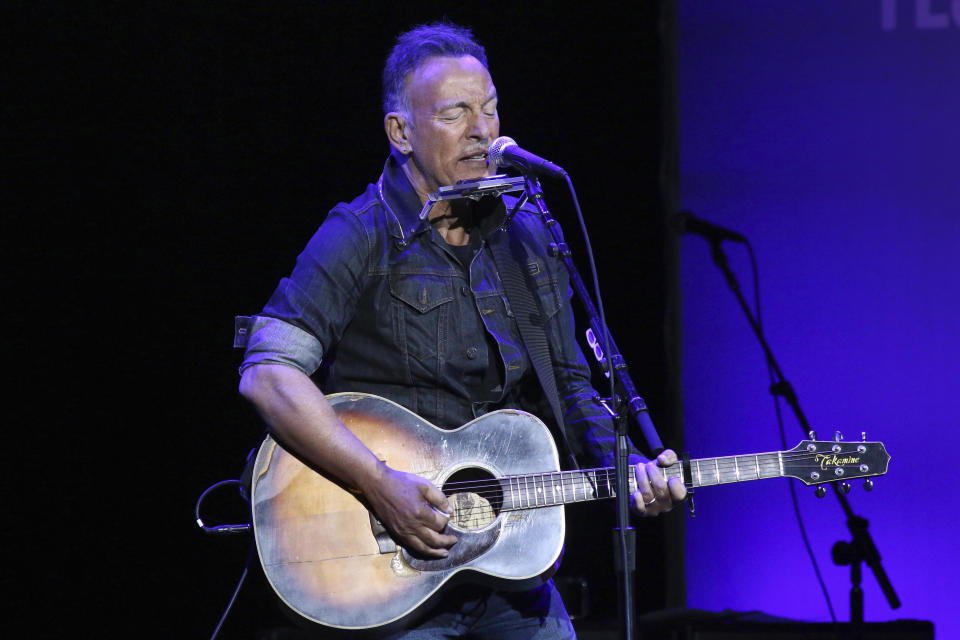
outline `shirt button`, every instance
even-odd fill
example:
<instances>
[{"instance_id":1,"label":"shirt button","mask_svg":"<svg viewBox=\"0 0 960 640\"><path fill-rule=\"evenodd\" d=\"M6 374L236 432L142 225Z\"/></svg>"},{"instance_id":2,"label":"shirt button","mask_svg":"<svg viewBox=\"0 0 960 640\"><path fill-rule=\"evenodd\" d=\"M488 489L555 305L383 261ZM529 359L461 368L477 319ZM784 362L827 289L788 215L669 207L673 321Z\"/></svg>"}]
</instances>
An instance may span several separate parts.
<instances>
[{"instance_id":1,"label":"shirt button","mask_svg":"<svg viewBox=\"0 0 960 640\"><path fill-rule=\"evenodd\" d=\"M476 359L479 349L475 346L471 346L466 349L466 357L469 359Z\"/></svg>"}]
</instances>

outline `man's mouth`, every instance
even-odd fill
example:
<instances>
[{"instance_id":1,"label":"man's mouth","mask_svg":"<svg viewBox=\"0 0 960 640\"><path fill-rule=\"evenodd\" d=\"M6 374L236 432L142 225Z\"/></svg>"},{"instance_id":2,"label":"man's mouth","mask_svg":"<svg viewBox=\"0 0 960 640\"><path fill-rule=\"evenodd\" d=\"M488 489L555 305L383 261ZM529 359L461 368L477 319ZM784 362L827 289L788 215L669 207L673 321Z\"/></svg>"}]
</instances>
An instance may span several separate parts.
<instances>
[{"instance_id":1,"label":"man's mouth","mask_svg":"<svg viewBox=\"0 0 960 640\"><path fill-rule=\"evenodd\" d=\"M475 154L462 157L460 161L477 162L487 162L487 152L483 151Z\"/></svg>"}]
</instances>

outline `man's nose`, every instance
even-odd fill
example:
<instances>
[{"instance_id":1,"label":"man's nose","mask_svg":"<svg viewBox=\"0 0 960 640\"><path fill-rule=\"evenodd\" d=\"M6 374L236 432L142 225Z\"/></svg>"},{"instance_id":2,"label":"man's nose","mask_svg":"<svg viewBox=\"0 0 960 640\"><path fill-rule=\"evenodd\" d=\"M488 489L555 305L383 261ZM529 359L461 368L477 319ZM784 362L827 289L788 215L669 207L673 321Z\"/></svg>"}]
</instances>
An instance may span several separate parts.
<instances>
[{"instance_id":1,"label":"man's nose","mask_svg":"<svg viewBox=\"0 0 960 640\"><path fill-rule=\"evenodd\" d=\"M473 115L470 130L470 136L475 139L482 140L490 140L492 131L492 123L489 118L481 112Z\"/></svg>"}]
</instances>

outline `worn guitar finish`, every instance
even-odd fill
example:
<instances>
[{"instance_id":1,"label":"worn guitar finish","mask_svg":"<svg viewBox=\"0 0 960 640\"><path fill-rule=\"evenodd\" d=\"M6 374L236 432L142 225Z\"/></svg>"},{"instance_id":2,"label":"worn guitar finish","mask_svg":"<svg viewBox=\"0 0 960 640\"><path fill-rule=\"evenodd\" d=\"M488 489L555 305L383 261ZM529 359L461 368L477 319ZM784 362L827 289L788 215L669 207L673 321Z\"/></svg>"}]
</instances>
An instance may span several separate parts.
<instances>
[{"instance_id":1,"label":"worn guitar finish","mask_svg":"<svg viewBox=\"0 0 960 640\"><path fill-rule=\"evenodd\" d=\"M548 428L535 416L513 409L489 413L455 430L441 430L396 403L370 394L344 393L327 396L337 415L369 449L393 468L427 477L447 494L453 511L447 531L459 537L448 558L424 560L398 548L355 493L306 465L268 436L261 446L255 463L251 501L257 549L266 577L284 604L308 621L342 629L364 629L404 623L445 586L463 580L491 582L501 588L530 588L550 577L562 551L565 526L563 504L615 496L613 468L560 472L556 447ZM662 470L665 477L679 477L692 487L791 475L809 484L884 474L889 458L881 443L841 443L806 441L789 451L696 460Z\"/></svg>"},{"instance_id":2,"label":"worn guitar finish","mask_svg":"<svg viewBox=\"0 0 960 640\"><path fill-rule=\"evenodd\" d=\"M308 467L268 437L261 447L255 464L252 502L257 545L264 571L279 596L290 607L312 621L339 628L363 628L387 624L405 618L459 572L467 570L491 577L536 584L545 579L561 553L565 526L562 506L504 512L488 523L494 506L469 496L451 499L458 507L450 524L460 539L446 560L419 562L402 553L381 548L373 534L370 514L357 496ZM519 411L497 411L453 431L440 430L395 403L366 394L335 394L328 397L340 418L377 456L393 468L422 475L440 487L460 469L482 469L489 478L519 474L531 470L560 470L557 452L549 431L536 417ZM508 492L507 503L518 506L536 499L530 494L523 496Z\"/></svg>"}]
</instances>

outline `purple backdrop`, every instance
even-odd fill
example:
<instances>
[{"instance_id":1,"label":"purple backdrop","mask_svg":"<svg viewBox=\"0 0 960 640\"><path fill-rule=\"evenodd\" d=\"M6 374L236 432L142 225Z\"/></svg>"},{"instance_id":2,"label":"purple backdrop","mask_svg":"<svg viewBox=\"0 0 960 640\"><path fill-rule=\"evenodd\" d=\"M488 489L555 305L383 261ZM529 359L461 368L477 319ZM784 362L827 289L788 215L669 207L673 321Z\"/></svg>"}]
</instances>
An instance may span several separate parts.
<instances>
[{"instance_id":1,"label":"purple backdrop","mask_svg":"<svg viewBox=\"0 0 960 640\"><path fill-rule=\"evenodd\" d=\"M818 1L679 3L679 79L682 205L699 216L740 231L751 239L759 260L764 324L772 348L821 439L840 429L849 440L866 431L869 439L883 440L892 456L889 473L867 494L856 480L849 498L856 512L866 518L903 607L891 611L870 572L863 574L867 621L910 618L934 620L938 637L960 637L958 551L953 529L960 506L953 483L952 454L959 447L956 364L960 361L960 162L960 0ZM687 525L688 605L709 610L755 610L815 622L830 618L799 533L785 479L701 490L697 518ZM695 457L780 449L775 414L761 351L701 238L682 238L684 381L687 445ZM834 541L849 538L841 509L832 494L821 500L797 483L802 513L839 620L849 620L849 569L833 566L829 552ZM747 253L738 245L726 247L748 296L752 290ZM804 436L790 413L785 413L789 447Z\"/></svg>"}]
</instances>

